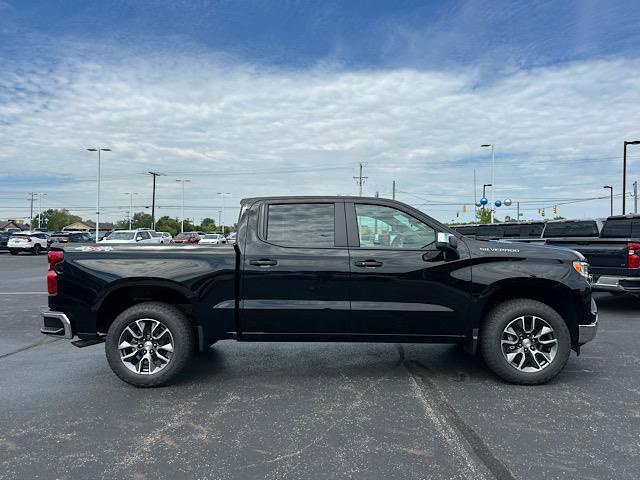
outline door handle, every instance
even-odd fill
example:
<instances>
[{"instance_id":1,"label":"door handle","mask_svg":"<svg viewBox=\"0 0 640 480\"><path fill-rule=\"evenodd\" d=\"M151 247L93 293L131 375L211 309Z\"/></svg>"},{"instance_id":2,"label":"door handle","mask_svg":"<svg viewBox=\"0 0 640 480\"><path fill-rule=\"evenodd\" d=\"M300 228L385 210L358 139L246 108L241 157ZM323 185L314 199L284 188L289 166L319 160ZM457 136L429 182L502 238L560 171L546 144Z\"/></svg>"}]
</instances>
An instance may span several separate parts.
<instances>
[{"instance_id":1,"label":"door handle","mask_svg":"<svg viewBox=\"0 0 640 480\"><path fill-rule=\"evenodd\" d=\"M354 262L354 265L358 267L373 268L375 268L383 266L383 263L375 260L367 260L363 261L358 261Z\"/></svg>"},{"instance_id":2,"label":"door handle","mask_svg":"<svg viewBox=\"0 0 640 480\"><path fill-rule=\"evenodd\" d=\"M278 264L276 260L268 259L260 259L258 260L252 260L250 261L250 265L264 267L274 266Z\"/></svg>"}]
</instances>

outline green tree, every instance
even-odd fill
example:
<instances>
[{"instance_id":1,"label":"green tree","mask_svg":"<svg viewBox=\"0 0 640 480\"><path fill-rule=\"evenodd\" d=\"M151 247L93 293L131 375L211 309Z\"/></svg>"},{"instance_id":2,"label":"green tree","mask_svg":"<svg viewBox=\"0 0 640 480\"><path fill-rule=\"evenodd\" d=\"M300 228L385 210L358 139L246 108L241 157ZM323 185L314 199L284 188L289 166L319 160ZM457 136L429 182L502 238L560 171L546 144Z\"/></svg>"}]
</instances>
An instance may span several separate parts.
<instances>
[{"instance_id":1,"label":"green tree","mask_svg":"<svg viewBox=\"0 0 640 480\"><path fill-rule=\"evenodd\" d=\"M489 209L483 208L479 208L476 213L476 215L477 223L484 224L489 224L491 221L491 212Z\"/></svg>"},{"instance_id":2,"label":"green tree","mask_svg":"<svg viewBox=\"0 0 640 480\"><path fill-rule=\"evenodd\" d=\"M173 236L177 235L180 231L181 225L180 221L177 219L171 218L168 216L164 216L156 221L156 231L169 232Z\"/></svg>"},{"instance_id":3,"label":"green tree","mask_svg":"<svg viewBox=\"0 0 640 480\"><path fill-rule=\"evenodd\" d=\"M205 232L212 232L216 231L216 225L214 220L208 217L203 219L200 226L200 230L204 231Z\"/></svg>"},{"instance_id":4,"label":"green tree","mask_svg":"<svg viewBox=\"0 0 640 480\"><path fill-rule=\"evenodd\" d=\"M49 209L41 213L41 226L51 231L59 231L66 226L82 220L80 216L70 214L70 212L66 209ZM31 222L31 226L34 228L38 226L38 218L36 215Z\"/></svg>"}]
</instances>

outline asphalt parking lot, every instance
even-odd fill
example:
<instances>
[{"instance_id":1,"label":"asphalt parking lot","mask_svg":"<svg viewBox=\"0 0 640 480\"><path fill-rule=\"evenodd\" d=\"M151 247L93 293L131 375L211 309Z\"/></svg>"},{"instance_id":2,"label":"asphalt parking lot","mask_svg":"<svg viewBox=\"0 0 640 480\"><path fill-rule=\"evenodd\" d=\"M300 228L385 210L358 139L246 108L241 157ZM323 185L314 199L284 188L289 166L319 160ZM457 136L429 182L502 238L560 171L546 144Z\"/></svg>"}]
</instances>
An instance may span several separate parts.
<instances>
[{"instance_id":1,"label":"asphalt parking lot","mask_svg":"<svg viewBox=\"0 0 640 480\"><path fill-rule=\"evenodd\" d=\"M0 254L0 479L54 478L67 479L103 478L320 479L326 478L397 479L443 478L506 479L637 479L640 463L640 299L597 295L601 324L596 340L578 357L573 354L564 372L548 385L532 387L509 386L490 374L483 365L453 346L373 344L292 344L219 342L210 353L198 356L175 385L159 389L137 389L118 380L108 368L102 344L78 350L66 341L40 336L39 306L46 304L45 284L46 256Z\"/></svg>"}]
</instances>

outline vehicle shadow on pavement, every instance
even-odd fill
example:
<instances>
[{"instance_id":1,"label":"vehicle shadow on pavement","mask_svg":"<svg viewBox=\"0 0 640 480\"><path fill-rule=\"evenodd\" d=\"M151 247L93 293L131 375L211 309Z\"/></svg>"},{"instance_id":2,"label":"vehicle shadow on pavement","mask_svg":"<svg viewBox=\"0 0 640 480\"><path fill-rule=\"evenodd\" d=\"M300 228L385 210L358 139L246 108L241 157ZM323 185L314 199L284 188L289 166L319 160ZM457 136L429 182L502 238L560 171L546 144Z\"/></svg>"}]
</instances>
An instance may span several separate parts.
<instances>
[{"instance_id":1,"label":"vehicle shadow on pavement","mask_svg":"<svg viewBox=\"0 0 640 480\"><path fill-rule=\"evenodd\" d=\"M295 343L285 344L252 342L245 343L219 342L207 352L197 354L183 374L176 380L175 384L213 382L218 379L245 375L298 379L302 377L322 377L326 379L337 379L347 376L351 378L370 378L374 375L403 374L409 363L417 363L432 376L457 382L471 380L482 381L493 380L500 383L487 369L479 355L470 355L457 345L403 344L331 344Z\"/></svg>"}]
</instances>

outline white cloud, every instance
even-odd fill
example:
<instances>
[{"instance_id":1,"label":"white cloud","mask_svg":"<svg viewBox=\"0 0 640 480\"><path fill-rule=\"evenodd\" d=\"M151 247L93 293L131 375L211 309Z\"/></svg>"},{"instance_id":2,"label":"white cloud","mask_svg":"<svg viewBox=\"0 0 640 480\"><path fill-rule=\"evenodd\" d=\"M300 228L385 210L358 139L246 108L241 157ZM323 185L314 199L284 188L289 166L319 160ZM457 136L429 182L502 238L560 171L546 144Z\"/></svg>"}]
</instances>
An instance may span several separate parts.
<instances>
[{"instance_id":1,"label":"white cloud","mask_svg":"<svg viewBox=\"0 0 640 480\"><path fill-rule=\"evenodd\" d=\"M129 55L118 61L60 61L55 64L16 64L0 71L0 162L3 176L71 176L74 181L64 186L22 183L2 188L8 192L0 200L0 217L17 216L14 209L27 205L12 192L39 190L48 192L45 203L58 207L67 205L88 217L93 208L96 159L83 149L100 144L114 149L103 156L103 198L107 219L121 218L128 205L124 192L141 192L137 204L150 204L150 179L142 174L151 169L168 174L159 178L158 204L165 207L158 214L179 215L179 186L175 178L191 178L186 200L188 217L216 216L220 203L216 191L233 192L227 206L246 196L269 194L356 194L356 162L365 161L366 194L390 195L392 180L397 180L399 192L398 198L419 206L427 201L456 203L422 208L441 220L450 220L463 204L473 202L473 166L477 171L478 185L490 182L490 151L478 147L485 142L496 143L496 198L522 200L522 209L554 204L561 198L605 195L601 185L613 183L620 193L622 140L639 136L640 75L638 59L594 60L518 72L480 85L474 69L449 71L349 71L321 68L299 71L262 69L248 65L224 63L204 57L148 57ZM603 200L560 207L560 213L567 216L607 215L609 203ZM640 152L635 152L629 166L630 181L640 176ZM538 206L523 203L541 198ZM226 219L236 217L230 209Z\"/></svg>"}]
</instances>

